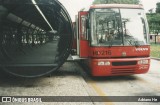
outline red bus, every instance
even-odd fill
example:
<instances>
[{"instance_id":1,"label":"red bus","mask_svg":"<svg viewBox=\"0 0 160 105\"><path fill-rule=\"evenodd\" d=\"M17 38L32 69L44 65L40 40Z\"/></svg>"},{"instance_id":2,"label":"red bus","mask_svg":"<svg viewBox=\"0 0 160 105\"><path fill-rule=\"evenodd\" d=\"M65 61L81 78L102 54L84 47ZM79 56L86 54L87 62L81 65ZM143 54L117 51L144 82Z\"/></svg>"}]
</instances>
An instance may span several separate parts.
<instances>
[{"instance_id":1,"label":"red bus","mask_svg":"<svg viewBox=\"0 0 160 105\"><path fill-rule=\"evenodd\" d=\"M145 13L142 5L120 4L99 4L97 5L92 5L88 11L79 11L78 15L74 24L74 31L76 38L74 38L76 41L76 47L74 55L72 55L73 59L81 59L82 62L89 67L90 73L94 76L110 76L123 75L140 74L148 72L150 64L150 52L149 37L149 33L147 21Z\"/></svg>"}]
</instances>

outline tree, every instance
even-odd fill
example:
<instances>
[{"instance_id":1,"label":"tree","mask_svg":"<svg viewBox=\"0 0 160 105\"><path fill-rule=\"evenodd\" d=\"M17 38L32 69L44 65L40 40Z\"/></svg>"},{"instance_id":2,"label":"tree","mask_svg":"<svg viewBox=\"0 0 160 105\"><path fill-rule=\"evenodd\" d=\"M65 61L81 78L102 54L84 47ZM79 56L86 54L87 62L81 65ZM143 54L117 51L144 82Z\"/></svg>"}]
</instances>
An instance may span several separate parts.
<instances>
[{"instance_id":1,"label":"tree","mask_svg":"<svg viewBox=\"0 0 160 105\"><path fill-rule=\"evenodd\" d=\"M160 13L160 2L159 2L155 5L157 5L156 9L156 13Z\"/></svg>"},{"instance_id":2,"label":"tree","mask_svg":"<svg viewBox=\"0 0 160 105\"><path fill-rule=\"evenodd\" d=\"M109 4L113 3L120 4L139 4L140 1L138 0L94 0L93 4Z\"/></svg>"},{"instance_id":3,"label":"tree","mask_svg":"<svg viewBox=\"0 0 160 105\"><path fill-rule=\"evenodd\" d=\"M157 34L160 32L160 14L158 13L148 13L147 16L148 21L150 30L150 33Z\"/></svg>"},{"instance_id":4,"label":"tree","mask_svg":"<svg viewBox=\"0 0 160 105\"><path fill-rule=\"evenodd\" d=\"M157 5L156 9L156 13L150 12L151 13L147 13L147 17L149 25L150 31L150 33L157 34L157 36L159 32L160 34L160 2L159 2L155 5Z\"/></svg>"}]
</instances>

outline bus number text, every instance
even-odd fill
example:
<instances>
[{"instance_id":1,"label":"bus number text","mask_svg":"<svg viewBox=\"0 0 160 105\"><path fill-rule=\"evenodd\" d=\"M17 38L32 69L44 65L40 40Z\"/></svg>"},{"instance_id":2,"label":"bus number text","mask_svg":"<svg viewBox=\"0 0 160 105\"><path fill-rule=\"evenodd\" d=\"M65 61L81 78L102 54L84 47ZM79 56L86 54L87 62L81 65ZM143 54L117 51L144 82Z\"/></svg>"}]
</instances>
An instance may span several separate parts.
<instances>
[{"instance_id":1,"label":"bus number text","mask_svg":"<svg viewBox=\"0 0 160 105\"><path fill-rule=\"evenodd\" d=\"M112 55L112 54L111 50L107 50L109 51L93 51L93 55Z\"/></svg>"}]
</instances>

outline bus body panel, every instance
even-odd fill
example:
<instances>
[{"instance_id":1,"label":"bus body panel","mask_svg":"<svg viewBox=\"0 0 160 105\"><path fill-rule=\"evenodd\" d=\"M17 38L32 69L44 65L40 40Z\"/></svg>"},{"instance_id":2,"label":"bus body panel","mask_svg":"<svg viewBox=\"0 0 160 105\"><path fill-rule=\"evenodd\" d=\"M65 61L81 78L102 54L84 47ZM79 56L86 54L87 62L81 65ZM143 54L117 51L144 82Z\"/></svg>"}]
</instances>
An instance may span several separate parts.
<instances>
[{"instance_id":1,"label":"bus body panel","mask_svg":"<svg viewBox=\"0 0 160 105\"><path fill-rule=\"evenodd\" d=\"M79 48L80 48L79 52L79 56L83 58L86 57L88 57L88 52L89 54L88 48L89 50L89 44L87 38L86 23L86 18L88 14L89 13L85 11L81 11L80 13L79 11L78 21L79 19L78 23L79 21L79 33L78 37L79 41Z\"/></svg>"},{"instance_id":2,"label":"bus body panel","mask_svg":"<svg viewBox=\"0 0 160 105\"><path fill-rule=\"evenodd\" d=\"M122 59L125 57L145 57L149 55L150 53L150 49L149 45L145 45L147 46L141 46L137 47L133 46L120 46L104 47L90 47L90 51L89 49L90 53L89 56L92 57L106 58L106 57L110 58L112 57L114 58L119 57L123 57Z\"/></svg>"},{"instance_id":3,"label":"bus body panel","mask_svg":"<svg viewBox=\"0 0 160 105\"><path fill-rule=\"evenodd\" d=\"M142 31L146 31L146 36L143 36L147 39L145 44L139 45L131 36L129 40L124 38L122 40L123 44L126 40L131 41L134 43L129 43L129 45L122 44L116 45L112 42L114 42L117 40L113 40L108 43L108 45L104 43L104 45L100 44L102 43L94 44L98 42L95 41L93 44L92 40L96 40L94 39L97 37L91 38L91 35L96 35L96 33L94 32L98 31L96 27L104 27L102 26L98 26L94 25L94 22L98 22L96 20L97 18L101 19L99 17L95 18L93 18L92 14L89 12L94 10L95 9L99 9L97 10L98 12L96 13L104 13L104 11L100 12L101 9L109 8L115 8L119 9L120 8L134 10L137 9L143 10L143 9L142 5L119 4L104 4L100 5L93 5L91 6L89 11L81 11L79 12L77 21L76 21L78 25L75 25L77 30L78 30L77 39L77 51L78 51L77 55L81 58L87 58L80 61L82 61L81 63L88 66L89 70L92 76L114 76L123 75L142 74L148 72L150 65L150 46L151 45L147 44L149 36L148 35L147 27L147 23L143 22L145 18L144 19L140 18L145 25L142 27L147 29ZM91 29L95 29L96 31L92 32L87 32L93 30ZM107 13L109 13L113 14L113 10ZM126 29L124 30L122 29L125 33L126 32L128 31ZM107 30L105 30L109 33L111 31ZM115 15L115 17L120 14L120 13ZM129 27L133 24L128 24ZM141 15L139 12L137 15ZM117 17L121 19L121 16ZM95 21L91 21L92 18ZM112 23L115 25L114 21ZM139 34L137 34L138 38ZM110 26L109 23L108 26ZM116 29L119 30L121 30L120 29ZM101 24L103 23L102 21ZM127 23L123 24L124 25Z\"/></svg>"},{"instance_id":4,"label":"bus body panel","mask_svg":"<svg viewBox=\"0 0 160 105\"><path fill-rule=\"evenodd\" d=\"M150 63L150 58L148 57L145 58L132 58L110 59L97 59L93 58L95 59L90 58L88 61L89 61L89 67L91 70L92 77L93 76L110 76L125 75L142 74L148 72L150 65L148 64L138 64L138 61L145 59L143 60L149 60ZM109 62L112 64L108 66L106 65L97 65L98 62L103 62L101 61L105 62Z\"/></svg>"}]
</instances>

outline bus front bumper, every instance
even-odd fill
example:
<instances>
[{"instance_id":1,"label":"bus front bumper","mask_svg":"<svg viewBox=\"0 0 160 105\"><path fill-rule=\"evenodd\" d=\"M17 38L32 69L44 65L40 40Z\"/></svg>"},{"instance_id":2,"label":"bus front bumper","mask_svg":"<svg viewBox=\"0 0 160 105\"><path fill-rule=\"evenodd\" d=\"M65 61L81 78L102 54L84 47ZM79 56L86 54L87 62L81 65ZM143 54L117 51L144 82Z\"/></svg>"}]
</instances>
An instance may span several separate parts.
<instances>
[{"instance_id":1,"label":"bus front bumper","mask_svg":"<svg viewBox=\"0 0 160 105\"><path fill-rule=\"evenodd\" d=\"M140 74L147 73L149 69L150 65L150 58L148 57L144 58L129 58L113 59L90 59L90 63L91 73L93 76L114 76L125 75Z\"/></svg>"}]
</instances>

